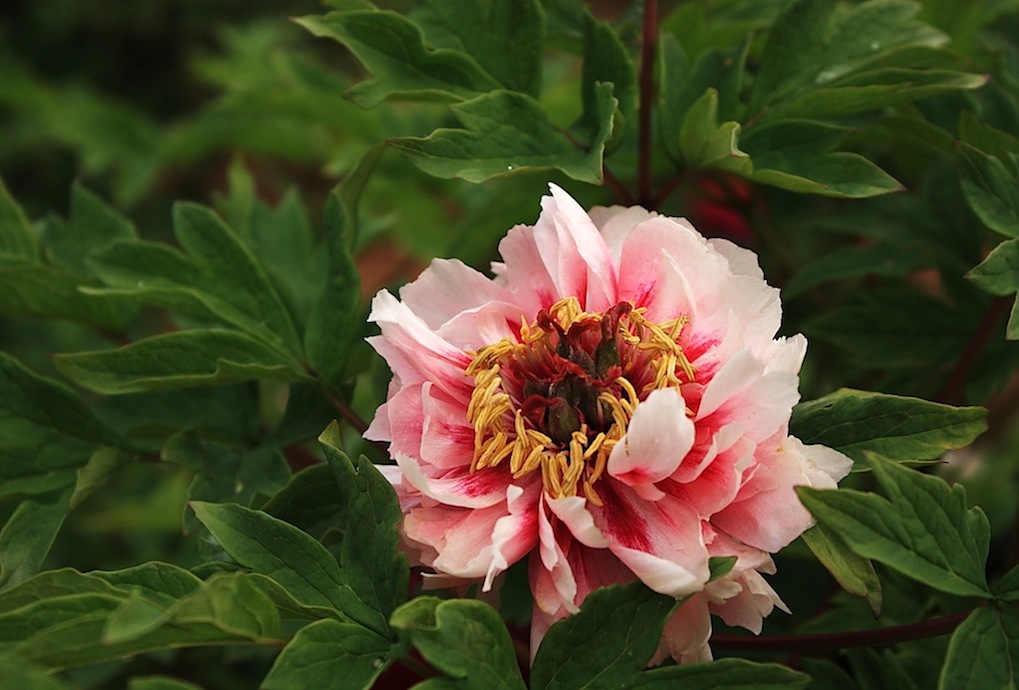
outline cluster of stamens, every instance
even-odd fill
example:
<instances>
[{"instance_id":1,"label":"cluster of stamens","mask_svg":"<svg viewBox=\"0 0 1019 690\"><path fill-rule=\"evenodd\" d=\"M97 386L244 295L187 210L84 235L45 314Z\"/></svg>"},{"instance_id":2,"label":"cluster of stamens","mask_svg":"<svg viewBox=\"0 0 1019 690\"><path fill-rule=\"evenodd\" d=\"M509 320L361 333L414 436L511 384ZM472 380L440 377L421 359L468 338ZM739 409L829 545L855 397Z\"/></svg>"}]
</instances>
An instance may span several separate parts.
<instances>
[{"instance_id":1,"label":"cluster of stamens","mask_svg":"<svg viewBox=\"0 0 1019 690\"><path fill-rule=\"evenodd\" d=\"M596 505L603 504L594 486L604 472L613 447L624 437L636 407L652 390L679 386L694 379L694 370L678 341L688 319L683 316L658 325L644 318L645 310L623 301L603 313L584 313L576 297L566 297L540 313L530 325L522 318L518 342L507 338L479 349L465 372L476 381L466 415L475 431L471 472L497 467L507 461L514 480L540 469L544 488L552 498L582 495Z\"/></svg>"}]
</instances>

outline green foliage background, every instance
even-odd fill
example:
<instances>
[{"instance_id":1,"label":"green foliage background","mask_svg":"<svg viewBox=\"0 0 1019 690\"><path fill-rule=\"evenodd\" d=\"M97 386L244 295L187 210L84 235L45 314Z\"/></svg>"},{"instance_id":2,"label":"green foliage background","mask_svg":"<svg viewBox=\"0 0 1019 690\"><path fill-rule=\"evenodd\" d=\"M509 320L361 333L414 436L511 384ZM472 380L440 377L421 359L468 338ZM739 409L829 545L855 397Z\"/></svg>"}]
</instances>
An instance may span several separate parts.
<instances>
[{"instance_id":1,"label":"green foliage background","mask_svg":"<svg viewBox=\"0 0 1019 690\"><path fill-rule=\"evenodd\" d=\"M165 689L359 687L488 688L670 687L993 688L1019 685L1019 506L1019 383L1019 6L1012 0L872 0L868 2L696 0L661 4L653 61L642 62L642 6L558 0L460 0L370 4L356 0L289 3L166 0L132 4L46 0L0 8L0 538L0 687ZM598 591L579 615L553 628L528 668L526 573L510 571L498 611L480 601L407 596L411 574L395 546L399 509L374 466L385 454L359 438L358 426L384 398L388 372L364 344L367 297L411 278L433 256L455 256L483 268L509 226L533 222L549 179L585 204L640 203L756 250L770 282L783 289L784 332L806 332L811 342L791 431L805 441L838 447L858 464L840 492L800 492L820 524L779 556L775 586L797 615L767 620L763 640L794 633L802 648L779 650L733 637L719 622L715 664L643 669L676 602L634 585ZM884 647L866 644L894 625L919 630L948 621L944 634ZM654 66L655 93L640 85L644 64Z\"/></svg>"}]
</instances>

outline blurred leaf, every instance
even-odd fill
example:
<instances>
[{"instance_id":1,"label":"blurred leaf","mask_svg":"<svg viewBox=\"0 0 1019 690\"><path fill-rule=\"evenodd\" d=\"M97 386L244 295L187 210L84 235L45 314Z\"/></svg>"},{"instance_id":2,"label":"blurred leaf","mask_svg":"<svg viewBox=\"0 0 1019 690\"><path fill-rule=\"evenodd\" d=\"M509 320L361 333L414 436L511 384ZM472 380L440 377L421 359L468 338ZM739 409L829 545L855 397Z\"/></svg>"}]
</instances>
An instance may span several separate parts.
<instances>
[{"instance_id":1,"label":"blurred leaf","mask_svg":"<svg viewBox=\"0 0 1019 690\"><path fill-rule=\"evenodd\" d=\"M84 574L69 568L50 570L38 574L0 593L0 614L5 614L40 601L56 600L61 598L82 594L98 594L114 600L121 599L127 592L91 573Z\"/></svg>"},{"instance_id":2,"label":"blurred leaf","mask_svg":"<svg viewBox=\"0 0 1019 690\"><path fill-rule=\"evenodd\" d=\"M595 139L603 126L604 119L602 101L599 84L612 84L612 94L618 101L617 107L622 116L616 126L620 129L626 118L632 117L636 110L638 97L636 67L630 55L612 26L585 13L581 86L583 111L578 125L587 138ZM620 132L609 132L618 138Z\"/></svg>"},{"instance_id":3,"label":"blurred leaf","mask_svg":"<svg viewBox=\"0 0 1019 690\"><path fill-rule=\"evenodd\" d=\"M995 608L988 605L976 609L953 633L939 681L938 690L981 690L985 688L1013 688L1019 686L1019 616L1014 607Z\"/></svg>"},{"instance_id":4,"label":"blurred leaf","mask_svg":"<svg viewBox=\"0 0 1019 690\"><path fill-rule=\"evenodd\" d=\"M305 377L297 370L295 362L259 340L238 331L197 329L154 336L114 350L55 355L53 361L57 369L80 385L94 391L110 395L213 385L230 384L253 379L270 379L288 381L298 381Z\"/></svg>"},{"instance_id":5,"label":"blurred leaf","mask_svg":"<svg viewBox=\"0 0 1019 690\"><path fill-rule=\"evenodd\" d=\"M1019 171L1019 158L1013 154L1003 160L985 153L960 142L956 149L960 159L962 187L971 208L985 225L995 231L1009 237L1019 237Z\"/></svg>"},{"instance_id":6,"label":"blurred leaf","mask_svg":"<svg viewBox=\"0 0 1019 690\"><path fill-rule=\"evenodd\" d=\"M964 489L958 485L951 489L943 480L871 455L866 459L888 499L874 494L847 489L817 490L806 487L796 488L801 500L814 516L842 539L859 555L881 562L911 578L943 592L972 597L990 597L984 573L988 547L989 529L986 517L979 508L967 509Z\"/></svg>"},{"instance_id":7,"label":"blurred leaf","mask_svg":"<svg viewBox=\"0 0 1019 690\"><path fill-rule=\"evenodd\" d=\"M803 540L821 563L826 568L845 591L855 596L865 598L875 618L880 617L882 605L882 590L881 583L871 561L854 553L837 534L823 524L817 524L802 534Z\"/></svg>"},{"instance_id":8,"label":"blurred leaf","mask_svg":"<svg viewBox=\"0 0 1019 690\"><path fill-rule=\"evenodd\" d=\"M452 101L468 99L480 93L499 88L498 82L483 71L475 60L461 52L446 49L430 50L426 48L420 28L407 18L390 11L354 10L333 12L320 16L307 16L294 20L315 35L333 39L345 45L377 79L363 82L348 90L347 95L363 107L371 107L388 98Z\"/></svg>"},{"instance_id":9,"label":"blurred leaf","mask_svg":"<svg viewBox=\"0 0 1019 690\"><path fill-rule=\"evenodd\" d=\"M784 690L788 688L805 688L810 682L810 677L781 665L757 663L737 658L724 658L716 661L650 669L640 674L637 680L625 687L643 690L667 690L680 687L684 690Z\"/></svg>"},{"instance_id":10,"label":"blurred leaf","mask_svg":"<svg viewBox=\"0 0 1019 690\"><path fill-rule=\"evenodd\" d=\"M756 77L750 103L751 111L756 112L768 103L774 103L803 91L813 89L858 70L869 62L896 48L919 45L937 46L946 42L947 37L936 29L912 19L920 8L918 4L901 0L872 0L852 7L822 0L795 0L780 13L770 31L760 61L760 69Z\"/></svg>"},{"instance_id":11,"label":"blurred leaf","mask_svg":"<svg viewBox=\"0 0 1019 690\"><path fill-rule=\"evenodd\" d=\"M721 125L717 124L718 91L710 87L687 111L679 131L679 148L684 158L691 167L720 169L748 176L752 175L753 167L748 154L739 149L740 124L733 121L726 122Z\"/></svg>"},{"instance_id":12,"label":"blurred leaf","mask_svg":"<svg viewBox=\"0 0 1019 690\"><path fill-rule=\"evenodd\" d=\"M346 512L342 498L343 494L338 486L332 468L327 464L319 464L307 468L295 474L286 485L271 498L261 509L275 517L291 524L319 539L330 529L343 529Z\"/></svg>"},{"instance_id":13,"label":"blurred leaf","mask_svg":"<svg viewBox=\"0 0 1019 690\"><path fill-rule=\"evenodd\" d=\"M38 256L38 247L31 226L22 209L12 197L0 178L0 259L10 257L33 262Z\"/></svg>"},{"instance_id":14,"label":"blurred leaf","mask_svg":"<svg viewBox=\"0 0 1019 690\"><path fill-rule=\"evenodd\" d=\"M954 407L919 399L846 389L842 389L824 397L798 404L794 409L790 424L790 432L807 444L818 444L834 448L860 463L869 451L892 461L905 462L938 458L948 450L962 448L973 442L987 427L987 411L979 407Z\"/></svg>"},{"instance_id":15,"label":"blurred leaf","mask_svg":"<svg viewBox=\"0 0 1019 690\"><path fill-rule=\"evenodd\" d=\"M344 603L341 609L353 618L383 635L390 636L389 618L393 611L407 599L409 571L406 557L399 551L400 540L397 528L403 518L395 491L374 465L363 456L354 461L341 451L338 424L334 422L318 437L340 492L342 512L339 521L343 534L339 562L347 588L339 595Z\"/></svg>"},{"instance_id":16,"label":"blurred leaf","mask_svg":"<svg viewBox=\"0 0 1019 690\"><path fill-rule=\"evenodd\" d=\"M934 265L936 259L919 247L901 247L884 243L877 243L861 246L850 246L838 248L819 257L798 270L782 288L783 299L788 299L801 294L812 287L826 282L864 275L897 276L905 275L919 268Z\"/></svg>"},{"instance_id":17,"label":"blurred leaf","mask_svg":"<svg viewBox=\"0 0 1019 690\"><path fill-rule=\"evenodd\" d=\"M69 219L67 224L50 224L44 237L48 255L58 264L77 275L90 275L84 259L92 251L119 239L136 239L136 233L132 224L93 193L77 183L72 186Z\"/></svg>"},{"instance_id":18,"label":"blurred leaf","mask_svg":"<svg viewBox=\"0 0 1019 690\"><path fill-rule=\"evenodd\" d=\"M325 213L325 247L328 258L328 268L325 282L312 306L304 338L304 344L309 363L319 379L328 390L337 392L344 381L352 345L359 332L357 327L361 316L361 286L359 273L352 255L352 245L358 233L357 209L361 195L376 164L383 151L383 147L374 147L365 154L347 177L330 194Z\"/></svg>"},{"instance_id":19,"label":"blurred leaf","mask_svg":"<svg viewBox=\"0 0 1019 690\"><path fill-rule=\"evenodd\" d=\"M360 625L332 620L321 620L301 629L282 651L260 687L266 690L304 690L308 688L319 690L353 690L370 688L381 672L388 666L391 644L388 640Z\"/></svg>"},{"instance_id":20,"label":"blurred leaf","mask_svg":"<svg viewBox=\"0 0 1019 690\"><path fill-rule=\"evenodd\" d=\"M124 465L128 460L127 456L117 448L101 447L92 454L86 464L77 470L77 479L74 491L69 501L69 509L73 510L80 502L84 500L96 490L102 487L117 469Z\"/></svg>"},{"instance_id":21,"label":"blurred leaf","mask_svg":"<svg viewBox=\"0 0 1019 690\"><path fill-rule=\"evenodd\" d=\"M98 444L120 446L125 445L121 438L93 414L88 405L69 388L60 382L37 375L8 354L0 351L0 409L33 424L54 429L65 435Z\"/></svg>"},{"instance_id":22,"label":"blurred leaf","mask_svg":"<svg viewBox=\"0 0 1019 690\"><path fill-rule=\"evenodd\" d=\"M75 276L58 267L39 263L0 263L0 313L24 315L55 319L63 318L81 322L110 333L120 333L123 329L125 320L123 312L110 296L83 293L95 287L94 283L87 279Z\"/></svg>"},{"instance_id":23,"label":"blurred leaf","mask_svg":"<svg viewBox=\"0 0 1019 690\"><path fill-rule=\"evenodd\" d=\"M32 669L20 664L0 660L0 687L22 690L70 690L70 686L41 670Z\"/></svg>"},{"instance_id":24,"label":"blurred leaf","mask_svg":"<svg viewBox=\"0 0 1019 690\"><path fill-rule=\"evenodd\" d=\"M175 678L160 676L149 676L141 678L137 677L131 679L128 684L128 690L202 690L198 685Z\"/></svg>"},{"instance_id":25,"label":"blurred leaf","mask_svg":"<svg viewBox=\"0 0 1019 690\"><path fill-rule=\"evenodd\" d=\"M414 17L425 31L431 44L437 47L451 49L470 55L482 69L505 87L537 98L541 81L545 26L545 16L541 4L535 0L495 0L484 4L471 0L436 1L428 0L419 7Z\"/></svg>"},{"instance_id":26,"label":"blurred leaf","mask_svg":"<svg viewBox=\"0 0 1019 690\"><path fill-rule=\"evenodd\" d=\"M556 128L538 102L522 94L508 91L493 91L466 102L454 104L450 109L465 128L461 129L438 129L426 138L400 137L390 140L392 145L426 173L443 178L457 177L472 182L481 182L490 178L528 169L539 170L558 169L574 179L591 183L600 183L602 178L602 155L606 141L611 133L617 102L608 83L596 87L597 112L599 127L589 145L582 147Z\"/></svg>"},{"instance_id":27,"label":"blurred leaf","mask_svg":"<svg viewBox=\"0 0 1019 690\"><path fill-rule=\"evenodd\" d=\"M67 514L71 491L66 490L46 503L41 499L24 501L18 506L0 531L0 588L16 585L34 575L40 568Z\"/></svg>"},{"instance_id":28,"label":"blurred leaf","mask_svg":"<svg viewBox=\"0 0 1019 690\"><path fill-rule=\"evenodd\" d=\"M191 428L176 434L168 439L161 452L161 460L188 468L196 473L188 489L188 500L192 500L249 505L257 495L270 496L286 484L290 477L289 468L278 449L262 446L252 448L201 439Z\"/></svg>"},{"instance_id":29,"label":"blurred leaf","mask_svg":"<svg viewBox=\"0 0 1019 690\"><path fill-rule=\"evenodd\" d=\"M333 607L328 607L305 604L300 601L286 588L269 576L258 573L248 573L248 578L251 583L263 592L271 599L282 619L305 621L316 621L326 619L347 621L345 617Z\"/></svg>"},{"instance_id":30,"label":"blurred leaf","mask_svg":"<svg viewBox=\"0 0 1019 690\"><path fill-rule=\"evenodd\" d=\"M997 582L992 589L1000 599L1007 601L1019 601L1019 565L1016 565Z\"/></svg>"},{"instance_id":31,"label":"blurred leaf","mask_svg":"<svg viewBox=\"0 0 1019 690\"><path fill-rule=\"evenodd\" d=\"M392 624L407 633L413 645L429 664L453 680L430 680L421 685L422 690L429 688L454 690L522 689L526 687L520 674L511 638L505 624L496 611L483 602L465 599L444 601L433 597L419 597L399 608L393 615Z\"/></svg>"},{"instance_id":32,"label":"blurred leaf","mask_svg":"<svg viewBox=\"0 0 1019 690\"><path fill-rule=\"evenodd\" d=\"M187 570L173 564L156 561L149 561L139 565L114 571L92 571L82 577L95 578L127 592L132 592L141 596L146 600L164 608L197 591L202 584L201 580Z\"/></svg>"},{"instance_id":33,"label":"blurred leaf","mask_svg":"<svg viewBox=\"0 0 1019 690\"><path fill-rule=\"evenodd\" d=\"M571 689L586 687L621 687L635 681L659 645L666 620L676 606L675 599L654 592L638 581L624 586L615 585L597 590L588 595L582 604L580 612L554 624L543 639L534 659L531 676L531 687L536 690Z\"/></svg>"},{"instance_id":34,"label":"blurred leaf","mask_svg":"<svg viewBox=\"0 0 1019 690\"><path fill-rule=\"evenodd\" d=\"M802 327L807 336L830 342L841 350L850 361L868 369L924 367L928 380L941 368L947 368L961 355L977 325L979 314L973 310L963 311L941 299L920 291L901 288L879 288L856 291L843 303L831 311L809 320Z\"/></svg>"}]
</instances>

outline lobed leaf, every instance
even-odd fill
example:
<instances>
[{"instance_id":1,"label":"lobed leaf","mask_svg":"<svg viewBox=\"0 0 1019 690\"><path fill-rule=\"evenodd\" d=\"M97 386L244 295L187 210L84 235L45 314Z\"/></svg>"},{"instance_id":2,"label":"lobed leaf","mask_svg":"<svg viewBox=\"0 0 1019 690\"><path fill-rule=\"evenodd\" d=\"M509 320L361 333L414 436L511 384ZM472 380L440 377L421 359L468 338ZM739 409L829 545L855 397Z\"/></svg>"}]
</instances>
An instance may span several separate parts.
<instances>
[{"instance_id":1,"label":"lobed leaf","mask_svg":"<svg viewBox=\"0 0 1019 690\"><path fill-rule=\"evenodd\" d=\"M280 653L261 686L265 690L303 690L310 687L319 690L367 690L389 663L391 642L359 624L328 619L317 621L301 629Z\"/></svg>"},{"instance_id":2,"label":"lobed leaf","mask_svg":"<svg viewBox=\"0 0 1019 690\"><path fill-rule=\"evenodd\" d=\"M790 424L790 432L805 443L829 446L861 463L868 451L897 462L937 459L947 451L967 446L987 428L985 409L976 407L955 407L913 398L847 389L842 389L819 399L801 403L794 408Z\"/></svg>"},{"instance_id":3,"label":"lobed leaf","mask_svg":"<svg viewBox=\"0 0 1019 690\"><path fill-rule=\"evenodd\" d=\"M499 83L482 69L474 59L464 53L447 49L430 50L426 47L420 28L409 19L394 12L371 10L333 11L323 16L307 16L294 20L316 36L330 38L345 45L377 79L356 85L347 91L347 96L364 107L371 107L388 98L453 101L464 100L500 87Z\"/></svg>"},{"instance_id":4,"label":"lobed leaf","mask_svg":"<svg viewBox=\"0 0 1019 690\"><path fill-rule=\"evenodd\" d=\"M407 559L400 551L400 541L397 527L403 518L395 491L372 463L363 456L353 461L339 449L339 431L337 423L333 422L318 439L332 470L339 494L337 521L343 534L338 558L346 587L339 595L343 611L359 622L388 637L392 635L389 620L394 610L407 599L409 573Z\"/></svg>"},{"instance_id":5,"label":"lobed leaf","mask_svg":"<svg viewBox=\"0 0 1019 690\"><path fill-rule=\"evenodd\" d=\"M1006 154L1001 158L985 153L961 142L957 147L961 168L961 184L970 207L985 225L996 232L1009 237L1019 237L1019 169L1019 158L1014 154Z\"/></svg>"},{"instance_id":6,"label":"lobed leaf","mask_svg":"<svg viewBox=\"0 0 1019 690\"><path fill-rule=\"evenodd\" d=\"M530 97L512 91L492 91L476 98L451 106L451 110L464 127L459 129L437 129L425 138L401 137L390 140L390 144L426 173L443 178L461 178L473 183L524 170L558 169L574 179L599 184L602 178L602 156L605 144L612 131L617 102L610 84L601 84L596 89L598 128L587 146L581 147L554 126L539 103Z\"/></svg>"},{"instance_id":7,"label":"lobed leaf","mask_svg":"<svg viewBox=\"0 0 1019 690\"><path fill-rule=\"evenodd\" d=\"M71 491L67 488L57 496L47 501L42 498L27 500L18 505L0 531L0 588L16 585L37 573L50 549L67 515Z\"/></svg>"},{"instance_id":8,"label":"lobed leaf","mask_svg":"<svg viewBox=\"0 0 1019 690\"><path fill-rule=\"evenodd\" d=\"M961 596L990 597L984 572L989 540L988 520L979 508L967 509L964 489L958 485L952 488L939 478L908 469L873 454L866 459L888 499L875 494L846 489L817 490L806 487L796 488L801 501L816 518L861 556L881 562L911 578L940 591Z\"/></svg>"},{"instance_id":9,"label":"lobed leaf","mask_svg":"<svg viewBox=\"0 0 1019 690\"><path fill-rule=\"evenodd\" d=\"M634 681L658 647L667 618L675 610L676 602L673 598L656 593L638 581L627 585L606 587L593 592L584 600L580 612L552 625L535 654L531 677L531 687L538 690L622 687Z\"/></svg>"},{"instance_id":10,"label":"lobed leaf","mask_svg":"<svg viewBox=\"0 0 1019 690\"><path fill-rule=\"evenodd\" d=\"M974 610L952 635L938 683L939 690L982 690L986 688L1014 688L1019 686L1019 615L1014 607L997 608L992 606L983 606Z\"/></svg>"},{"instance_id":11,"label":"lobed leaf","mask_svg":"<svg viewBox=\"0 0 1019 690\"><path fill-rule=\"evenodd\" d=\"M0 259L13 258L30 262L34 261L39 256L39 249L30 224L21 207L11 196L1 178L0 181Z\"/></svg>"},{"instance_id":12,"label":"lobed leaf","mask_svg":"<svg viewBox=\"0 0 1019 690\"><path fill-rule=\"evenodd\" d=\"M823 524L817 524L801 535L804 542L822 565L827 569L843 589L848 593L866 600L875 618L880 616L883 597L881 583L871 561L854 553L835 532Z\"/></svg>"},{"instance_id":13,"label":"lobed leaf","mask_svg":"<svg viewBox=\"0 0 1019 690\"><path fill-rule=\"evenodd\" d=\"M115 350L98 351L56 355L52 360L59 371L83 387L101 393L111 395L234 383L257 379L298 381L304 378L296 362L263 342L239 331L194 329L153 336Z\"/></svg>"},{"instance_id":14,"label":"lobed leaf","mask_svg":"<svg viewBox=\"0 0 1019 690\"><path fill-rule=\"evenodd\" d=\"M395 611L392 618L392 625L406 633L414 646L428 663L453 680L445 681L429 681L422 685L422 689L430 687L466 690L518 690L526 687L520 674L510 635L498 613L488 605L480 601L463 599L443 601L433 597L420 597L409 602Z\"/></svg>"}]
</instances>

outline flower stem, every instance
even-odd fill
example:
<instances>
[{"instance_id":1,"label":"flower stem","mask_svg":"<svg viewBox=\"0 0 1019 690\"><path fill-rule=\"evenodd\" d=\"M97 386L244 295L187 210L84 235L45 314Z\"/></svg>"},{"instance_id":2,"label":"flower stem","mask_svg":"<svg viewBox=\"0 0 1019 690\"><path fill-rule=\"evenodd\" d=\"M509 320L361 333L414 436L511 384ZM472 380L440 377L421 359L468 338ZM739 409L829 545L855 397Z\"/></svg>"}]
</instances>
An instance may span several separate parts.
<instances>
[{"instance_id":1,"label":"flower stem","mask_svg":"<svg viewBox=\"0 0 1019 690\"><path fill-rule=\"evenodd\" d=\"M935 396L936 400L945 403L956 403L967 380L971 369L988 343L995 331L998 323L1003 314L1007 312L1011 301L1011 297L997 297L991 304L977 328L966 349L961 356L942 390Z\"/></svg>"},{"instance_id":2,"label":"flower stem","mask_svg":"<svg viewBox=\"0 0 1019 690\"><path fill-rule=\"evenodd\" d=\"M637 202L650 209L653 202L652 184L651 143L651 114L655 88L654 79L654 59L658 29L658 0L644 0L644 9L642 31L641 66L639 81L640 95L639 112L638 181Z\"/></svg>"},{"instance_id":3,"label":"flower stem","mask_svg":"<svg viewBox=\"0 0 1019 690\"><path fill-rule=\"evenodd\" d=\"M860 647L879 647L944 635L952 632L972 613L972 609L941 617L893 627L822 634L753 637L746 635L712 635L710 642L712 648L734 651L782 652L813 653Z\"/></svg>"}]
</instances>

